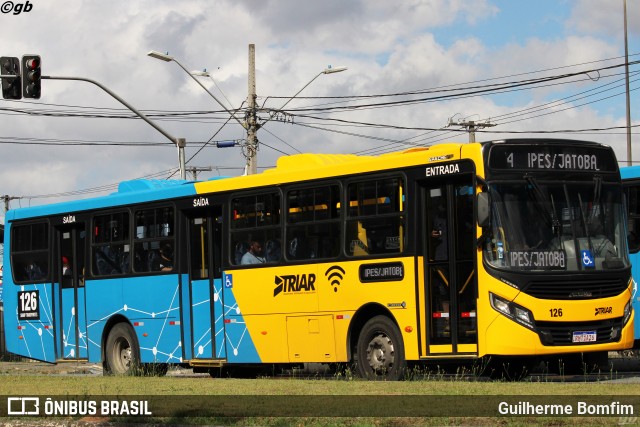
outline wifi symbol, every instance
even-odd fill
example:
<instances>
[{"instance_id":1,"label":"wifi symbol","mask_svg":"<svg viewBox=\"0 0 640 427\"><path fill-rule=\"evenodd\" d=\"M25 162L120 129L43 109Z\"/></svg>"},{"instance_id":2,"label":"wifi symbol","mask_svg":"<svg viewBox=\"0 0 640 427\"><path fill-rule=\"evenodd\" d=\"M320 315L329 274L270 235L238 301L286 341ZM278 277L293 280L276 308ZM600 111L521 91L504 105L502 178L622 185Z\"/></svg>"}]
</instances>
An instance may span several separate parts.
<instances>
[{"instance_id":1,"label":"wifi symbol","mask_svg":"<svg viewBox=\"0 0 640 427\"><path fill-rule=\"evenodd\" d=\"M325 273L326 278L334 288L334 292L337 292L338 288L337 288L341 283L342 278L343 280L346 271L337 265L333 265Z\"/></svg>"}]
</instances>

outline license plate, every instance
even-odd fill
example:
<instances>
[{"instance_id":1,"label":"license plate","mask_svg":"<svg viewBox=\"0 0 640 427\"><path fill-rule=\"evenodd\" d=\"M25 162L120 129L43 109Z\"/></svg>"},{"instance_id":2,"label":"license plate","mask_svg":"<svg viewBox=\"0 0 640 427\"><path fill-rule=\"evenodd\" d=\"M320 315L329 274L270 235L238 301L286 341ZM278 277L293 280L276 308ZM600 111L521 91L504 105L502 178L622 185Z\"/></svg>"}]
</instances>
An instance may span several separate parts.
<instances>
[{"instance_id":1,"label":"license plate","mask_svg":"<svg viewBox=\"0 0 640 427\"><path fill-rule=\"evenodd\" d=\"M573 332L572 341L574 343L595 342L596 340L596 335L597 337L596 331L575 331L577 332Z\"/></svg>"}]
</instances>

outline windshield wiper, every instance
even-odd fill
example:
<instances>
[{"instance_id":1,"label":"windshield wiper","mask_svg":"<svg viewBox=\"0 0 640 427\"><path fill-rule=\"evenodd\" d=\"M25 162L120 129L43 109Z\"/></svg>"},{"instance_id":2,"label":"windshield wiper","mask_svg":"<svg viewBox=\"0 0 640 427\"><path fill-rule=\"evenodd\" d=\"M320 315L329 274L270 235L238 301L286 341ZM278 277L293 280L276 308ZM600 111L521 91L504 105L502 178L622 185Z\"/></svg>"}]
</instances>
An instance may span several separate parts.
<instances>
[{"instance_id":1,"label":"windshield wiper","mask_svg":"<svg viewBox=\"0 0 640 427\"><path fill-rule=\"evenodd\" d=\"M592 208L591 212L589 214L589 225L591 225L595 219L597 213L600 208L599 208L601 193L602 183L602 179L599 175L595 175L594 178L595 183L593 199L591 204ZM585 228L587 225L585 223Z\"/></svg>"},{"instance_id":2,"label":"windshield wiper","mask_svg":"<svg viewBox=\"0 0 640 427\"><path fill-rule=\"evenodd\" d=\"M577 197L578 195L578 199L580 211L582 219L584 225L584 229L585 237L587 238L588 246L590 250L594 255L596 254L594 250L593 245L590 234L591 234L589 229L590 219L588 223L588 220L587 220L585 212L584 213L582 198L580 192L578 192Z\"/></svg>"},{"instance_id":3,"label":"windshield wiper","mask_svg":"<svg viewBox=\"0 0 640 427\"><path fill-rule=\"evenodd\" d=\"M560 227L561 225L555 211L555 205L549 208L548 201L537 181L532 175L524 174L524 179L531 185L536 201L540 207L547 223L551 224L552 233L555 237L560 235ZM550 201L553 205L553 200Z\"/></svg>"}]
</instances>

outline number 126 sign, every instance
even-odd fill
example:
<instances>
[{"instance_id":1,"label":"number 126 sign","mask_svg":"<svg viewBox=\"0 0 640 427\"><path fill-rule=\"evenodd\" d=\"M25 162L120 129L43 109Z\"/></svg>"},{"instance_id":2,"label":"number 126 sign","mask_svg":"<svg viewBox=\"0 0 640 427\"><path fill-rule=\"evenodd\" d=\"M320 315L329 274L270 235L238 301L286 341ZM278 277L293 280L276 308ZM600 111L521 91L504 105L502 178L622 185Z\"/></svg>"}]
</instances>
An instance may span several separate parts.
<instances>
[{"instance_id":1,"label":"number 126 sign","mask_svg":"<svg viewBox=\"0 0 640 427\"><path fill-rule=\"evenodd\" d=\"M40 316L39 311L39 290L33 290L31 291L24 291L18 292L18 316L19 320L39 320Z\"/></svg>"}]
</instances>

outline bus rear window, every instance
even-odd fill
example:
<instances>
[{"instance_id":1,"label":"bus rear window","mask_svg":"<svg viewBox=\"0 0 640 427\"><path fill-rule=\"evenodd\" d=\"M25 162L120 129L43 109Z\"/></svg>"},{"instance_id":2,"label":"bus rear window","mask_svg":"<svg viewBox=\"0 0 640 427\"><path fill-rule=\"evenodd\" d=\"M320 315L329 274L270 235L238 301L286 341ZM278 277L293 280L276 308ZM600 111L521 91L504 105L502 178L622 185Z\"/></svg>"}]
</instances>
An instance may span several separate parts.
<instances>
[{"instance_id":1,"label":"bus rear window","mask_svg":"<svg viewBox=\"0 0 640 427\"><path fill-rule=\"evenodd\" d=\"M48 225L45 223L37 223L33 224L16 226L12 228L11 239L11 260L14 279L15 283L36 282L40 282L44 281L48 278L49 266L49 240Z\"/></svg>"}]
</instances>

